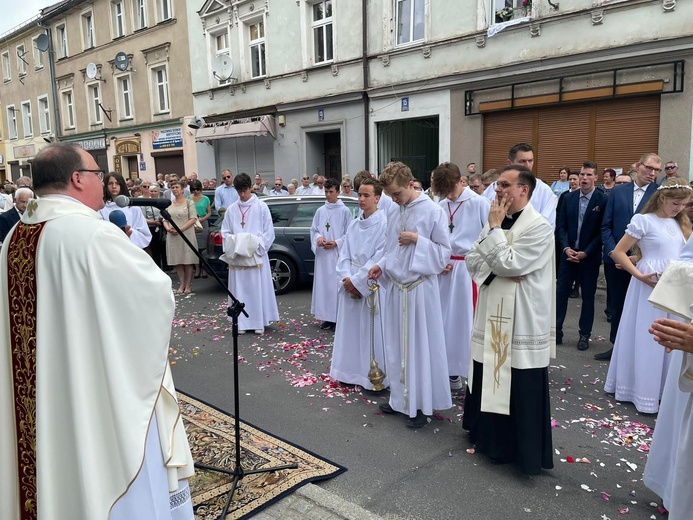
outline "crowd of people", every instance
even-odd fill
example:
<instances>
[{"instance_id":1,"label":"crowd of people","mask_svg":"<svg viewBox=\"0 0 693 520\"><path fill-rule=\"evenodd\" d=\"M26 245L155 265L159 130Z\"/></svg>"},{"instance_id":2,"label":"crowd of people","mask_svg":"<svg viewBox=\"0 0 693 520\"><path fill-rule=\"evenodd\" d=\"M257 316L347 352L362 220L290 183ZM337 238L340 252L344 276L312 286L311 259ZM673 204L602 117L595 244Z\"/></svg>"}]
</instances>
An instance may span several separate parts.
<instances>
[{"instance_id":1,"label":"crowd of people","mask_svg":"<svg viewBox=\"0 0 693 520\"><path fill-rule=\"evenodd\" d=\"M607 288L606 316L610 320L613 349L594 357L610 362L604 390L645 413L663 412L645 471L645 483L663 498L673 520L685 519L693 504L689 491L693 428L693 326L677 314L653 307L648 300L671 260L693 259L691 185L678 175L678 166L648 152L625 175L607 167L598 186L598 165L586 159L577 172L563 166L551 187L533 175L535 150L521 142L510 149L506 165L479 175L471 162L465 173L448 161L433 169L427 191L403 162L389 163L377 177L366 170L341 180L303 176L287 184L278 176L271 190L261 177L223 170L212 203L219 214L229 288L244 304L249 317L239 316L239 331L259 334L280 318L267 254L275 238L270 210L260 196L323 195L326 201L314 216L309 237L316 261L311 311L322 327L336 332L330 374L337 381L375 391L388 386L390 399L379 408L412 428L425 427L434 411L452 408L451 392L465 389L463 426L478 451L497 463L511 463L530 476L553 467L548 365L563 340L568 301L576 286L582 299L576 348L582 352L590 348L597 284L603 262ZM201 275L197 259L178 232L199 248L205 247L212 202L202 191L213 182L171 174L150 182L101 171L89 154L72 144L59 143L43 148L34 162L35 197L31 184L20 187L0 218L5 244L0 258L4 352L25 357L0 364L0 377L11 383L0 390L2 437L0 464L5 475L29 475L29 479L5 479L0 489L0 505L9 518L24 507L36 507L36 488L45 499L37 508L58 511L60 517L134 518L132 510L156 509L163 495L171 508L170 518L192 518L187 480L193 468L184 430L176 415L175 391L166 359L173 309L172 280L160 271L153 272L145 265L175 266L179 282L176 295L191 294L193 277ZM118 195L171 200L166 219L156 205L120 208L114 203ZM161 308L158 326L111 327L129 313L151 314L151 308ZM52 480L46 469L58 465L88 478ZM89 418L91 429L77 434L70 426L74 414ZM101 465L117 464L121 471L102 487ZM86 319L78 329L64 328L68 310ZM341 198L358 196L360 212L356 219ZM74 467L85 445L96 465ZM126 219L120 230L108 222L118 210ZM33 470L24 470L18 460L36 460ZM95 391L92 372L97 366L102 376ZM108 387L127 373L125 388ZM17 290L24 294L21 312L16 309ZM36 371L43 364L63 368L53 371ZM75 376L72 365L85 367L84 376ZM112 305L94 305L105 294ZM90 399L79 399L83 388L89 388Z\"/></svg>"}]
</instances>

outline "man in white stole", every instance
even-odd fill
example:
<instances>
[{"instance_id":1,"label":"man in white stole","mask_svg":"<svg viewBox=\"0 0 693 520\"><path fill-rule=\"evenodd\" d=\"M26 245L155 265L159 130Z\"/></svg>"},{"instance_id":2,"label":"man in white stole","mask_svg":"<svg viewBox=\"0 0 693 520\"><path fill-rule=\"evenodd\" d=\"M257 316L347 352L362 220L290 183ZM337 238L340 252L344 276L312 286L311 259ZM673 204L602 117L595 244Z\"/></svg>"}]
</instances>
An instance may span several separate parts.
<instances>
[{"instance_id":1,"label":"man in white stole","mask_svg":"<svg viewBox=\"0 0 693 520\"><path fill-rule=\"evenodd\" d=\"M466 377L469 371L471 334L477 287L473 282L465 265L466 254L479 235L488 218L490 202L468 188L458 166L453 163L443 163L434 170L432 176L432 187L442 198L439 204L448 218L448 226L452 253L444 271L439 277L439 281L450 384L451 390L459 390L463 388L462 377Z\"/></svg>"},{"instance_id":2,"label":"man in white stole","mask_svg":"<svg viewBox=\"0 0 693 520\"><path fill-rule=\"evenodd\" d=\"M433 410L443 410L452 407L449 383L439 288L437 277L444 269L450 257L449 232L443 210L428 197L414 190L411 170L401 162L389 163L380 175L379 181L394 203L387 215L388 222L384 255L369 271L369 278L382 279L387 291L381 306L383 314L386 370L390 383L390 402L379 406L384 413L402 413L409 417L406 425L415 429L426 425Z\"/></svg>"},{"instance_id":3,"label":"man in white stole","mask_svg":"<svg viewBox=\"0 0 693 520\"><path fill-rule=\"evenodd\" d=\"M39 518L43 520L112 520L193 519L187 479L193 474L193 463L178 406L167 355L174 307L170 278L157 268L149 256L96 212L103 206L103 184L95 172L99 168L91 155L72 143L56 143L43 148L33 162L33 180L39 199L31 199L21 220L4 243L0 259L0 473L0 519Z\"/></svg>"},{"instance_id":4,"label":"man in white stole","mask_svg":"<svg viewBox=\"0 0 693 520\"><path fill-rule=\"evenodd\" d=\"M649 332L655 335L655 340L669 351L675 350L683 355L679 370L671 369L668 374L654 436L643 479L646 485L661 496L665 506L669 511L669 520L688 520L693 510L693 473L691 469L693 465L693 325L690 321L693 313L693 240L689 239L682 251L680 261L673 261L669 263L648 300L656 306L686 319L686 323L671 319L655 320Z\"/></svg>"},{"instance_id":5,"label":"man in white stole","mask_svg":"<svg viewBox=\"0 0 693 520\"><path fill-rule=\"evenodd\" d=\"M548 376L548 367L551 356L555 356L555 274L553 230L547 220L537 212L529 202L536 181L530 170L521 166L507 166L501 169L497 184L497 198L492 202L487 223L466 257L466 265L473 279L479 285L479 296L474 321L471 346L474 367L470 370L463 427L470 431L470 439L477 444L477 449L499 463L514 461L525 474L539 474L542 468L553 468L552 456Z\"/></svg>"},{"instance_id":6,"label":"man in white stole","mask_svg":"<svg viewBox=\"0 0 693 520\"><path fill-rule=\"evenodd\" d=\"M244 303L248 318L241 314L238 319L240 331L253 331L260 335L270 323L280 321L269 261L268 252L275 238L275 234L271 215L267 204L259 199L251 190L252 181L247 174L241 173L234 178L233 183L239 199L229 205L224 215L221 231L224 248L224 256L229 264L228 282L230 290L238 300ZM241 241L245 238L254 244L245 254L240 252Z\"/></svg>"},{"instance_id":7,"label":"man in white stole","mask_svg":"<svg viewBox=\"0 0 693 520\"><path fill-rule=\"evenodd\" d=\"M333 179L328 179L325 183L324 190L326 201L325 205L319 208L314 215L310 233L311 243L311 248L315 256L314 276L311 305L311 313L322 322L320 327L324 330L336 328L337 314L338 292L341 281L336 269L339 248L349 225L353 219L352 213L339 198L339 184Z\"/></svg>"},{"instance_id":8,"label":"man in white stole","mask_svg":"<svg viewBox=\"0 0 693 520\"><path fill-rule=\"evenodd\" d=\"M330 373L331 378L344 383L358 385L371 391L374 387L368 376L371 363L371 339L373 342L374 358L381 370L385 368L382 339L381 316L378 301L384 299L385 289L379 286L376 294L372 294L367 279L368 272L377 259L382 256L387 225L385 213L376 207L383 189L378 182L370 178L363 181L359 188L359 205L363 213L358 219L352 221L340 248L337 269L342 285L339 291L337 322ZM383 384L388 387L387 378Z\"/></svg>"}]
</instances>

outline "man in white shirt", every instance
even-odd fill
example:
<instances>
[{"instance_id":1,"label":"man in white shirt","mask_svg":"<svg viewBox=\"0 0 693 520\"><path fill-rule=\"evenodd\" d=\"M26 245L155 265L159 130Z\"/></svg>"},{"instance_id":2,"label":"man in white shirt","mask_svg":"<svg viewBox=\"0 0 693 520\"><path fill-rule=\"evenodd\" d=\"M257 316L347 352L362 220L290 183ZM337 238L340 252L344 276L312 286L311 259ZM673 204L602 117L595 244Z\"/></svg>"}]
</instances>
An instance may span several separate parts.
<instances>
[{"instance_id":1,"label":"man in white shirt","mask_svg":"<svg viewBox=\"0 0 693 520\"><path fill-rule=\"evenodd\" d=\"M308 175L303 175L301 178L301 186L296 189L296 195L312 195L314 190L310 185L310 181Z\"/></svg>"},{"instance_id":2,"label":"man in white shirt","mask_svg":"<svg viewBox=\"0 0 693 520\"><path fill-rule=\"evenodd\" d=\"M316 195L325 196L325 177L321 176L319 176L316 182L316 185L313 191L313 195Z\"/></svg>"}]
</instances>

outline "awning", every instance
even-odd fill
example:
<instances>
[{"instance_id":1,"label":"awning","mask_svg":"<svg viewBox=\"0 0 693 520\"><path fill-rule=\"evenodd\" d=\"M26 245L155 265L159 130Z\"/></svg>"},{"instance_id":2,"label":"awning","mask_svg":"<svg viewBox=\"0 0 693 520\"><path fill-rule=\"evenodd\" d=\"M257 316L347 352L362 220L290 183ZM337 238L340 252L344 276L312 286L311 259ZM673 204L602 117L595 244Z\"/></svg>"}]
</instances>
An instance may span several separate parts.
<instances>
[{"instance_id":1,"label":"awning","mask_svg":"<svg viewBox=\"0 0 693 520\"><path fill-rule=\"evenodd\" d=\"M274 116L268 115L262 116L216 122L211 124L206 125L198 130L196 136L196 141L200 142L220 139L244 137L257 136L267 136L268 134L275 138Z\"/></svg>"}]
</instances>

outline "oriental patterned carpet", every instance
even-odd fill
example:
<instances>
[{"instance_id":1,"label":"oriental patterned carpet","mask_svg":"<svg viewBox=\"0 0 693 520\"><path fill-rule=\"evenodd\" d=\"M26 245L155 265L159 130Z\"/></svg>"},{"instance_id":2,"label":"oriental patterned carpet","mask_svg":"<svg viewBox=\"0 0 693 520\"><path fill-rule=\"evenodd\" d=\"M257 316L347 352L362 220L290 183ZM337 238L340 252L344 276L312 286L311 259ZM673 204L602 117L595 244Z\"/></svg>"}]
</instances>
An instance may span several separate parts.
<instances>
[{"instance_id":1,"label":"oriental patterned carpet","mask_svg":"<svg viewBox=\"0 0 693 520\"><path fill-rule=\"evenodd\" d=\"M343 473L347 469L255 427L241 420L241 462L244 470L260 469L264 467L276 467L298 462L298 469L248 475L240 480L226 519L241 519L248 518L307 483L330 478ZM178 398L194 461L201 464L233 470L235 454L235 420L233 416L178 391ZM216 520L222 511L233 482L233 476L211 471L196 469L196 475L189 481L196 520Z\"/></svg>"}]
</instances>

